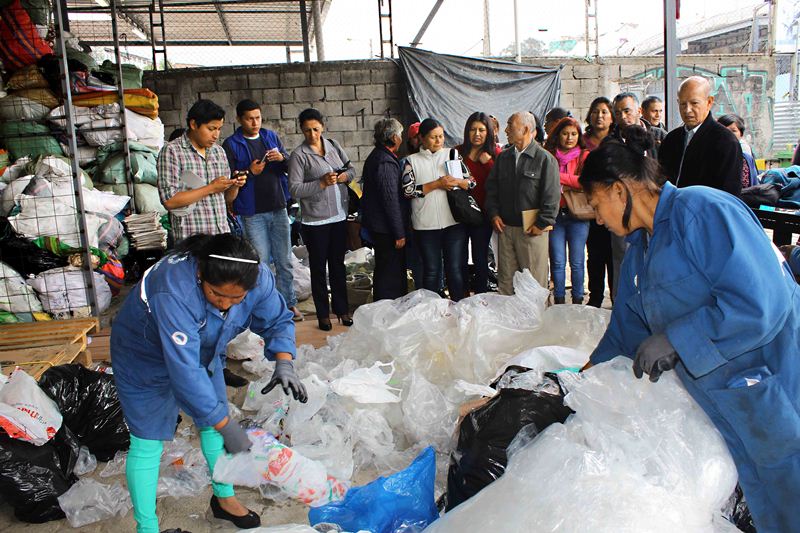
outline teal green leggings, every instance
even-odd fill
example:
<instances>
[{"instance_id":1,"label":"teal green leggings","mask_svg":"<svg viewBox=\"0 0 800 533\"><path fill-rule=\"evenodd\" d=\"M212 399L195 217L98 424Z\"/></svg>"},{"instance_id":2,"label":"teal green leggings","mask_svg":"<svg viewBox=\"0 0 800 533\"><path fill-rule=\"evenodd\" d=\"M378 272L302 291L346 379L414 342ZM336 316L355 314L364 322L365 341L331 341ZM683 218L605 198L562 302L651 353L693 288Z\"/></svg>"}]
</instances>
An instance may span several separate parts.
<instances>
[{"instance_id":1,"label":"teal green leggings","mask_svg":"<svg viewBox=\"0 0 800 533\"><path fill-rule=\"evenodd\" d=\"M156 513L156 499L160 462L164 444L160 441L143 439L131 435L131 441L126 463L126 474L128 489L131 496L138 533L159 533L158 519ZM225 451L223 437L212 427L199 428L201 449L212 474L217 460ZM219 498L234 497L233 485L212 482L213 493Z\"/></svg>"}]
</instances>

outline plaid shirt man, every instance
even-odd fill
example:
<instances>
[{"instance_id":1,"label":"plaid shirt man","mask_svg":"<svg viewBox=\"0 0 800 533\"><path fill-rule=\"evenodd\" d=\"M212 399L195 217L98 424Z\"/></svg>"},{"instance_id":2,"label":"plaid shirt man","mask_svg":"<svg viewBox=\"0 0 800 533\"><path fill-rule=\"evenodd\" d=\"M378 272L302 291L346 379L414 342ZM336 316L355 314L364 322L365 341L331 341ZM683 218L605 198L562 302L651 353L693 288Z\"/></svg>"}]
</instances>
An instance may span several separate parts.
<instances>
[{"instance_id":1,"label":"plaid shirt man","mask_svg":"<svg viewBox=\"0 0 800 533\"><path fill-rule=\"evenodd\" d=\"M192 172L204 180L207 185L220 176L230 176L230 169L224 149L216 144L207 149L205 158L199 154L190 141L186 134L164 145L158 157L158 187L162 203L173 197L176 193L190 189L181 178L184 172ZM212 235L230 232L227 215L224 193L220 192L205 197L191 206L170 212L170 221L174 238L176 242L193 235L201 233Z\"/></svg>"}]
</instances>

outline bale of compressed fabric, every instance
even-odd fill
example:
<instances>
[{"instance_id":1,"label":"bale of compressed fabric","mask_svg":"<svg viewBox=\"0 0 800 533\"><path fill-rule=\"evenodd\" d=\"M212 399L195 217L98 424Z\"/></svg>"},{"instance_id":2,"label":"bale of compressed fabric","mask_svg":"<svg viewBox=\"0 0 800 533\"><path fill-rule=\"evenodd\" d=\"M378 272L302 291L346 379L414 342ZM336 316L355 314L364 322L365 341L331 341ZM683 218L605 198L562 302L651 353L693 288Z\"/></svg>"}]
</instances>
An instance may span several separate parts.
<instances>
[{"instance_id":1,"label":"bale of compressed fabric","mask_svg":"<svg viewBox=\"0 0 800 533\"><path fill-rule=\"evenodd\" d=\"M143 74L142 70L134 65L122 63L121 67L122 75L122 85L124 89L142 88L142 78ZM94 74L104 81L111 84L116 85L119 83L118 76L117 64L107 59L102 64L99 68L94 70Z\"/></svg>"},{"instance_id":2,"label":"bale of compressed fabric","mask_svg":"<svg viewBox=\"0 0 800 533\"><path fill-rule=\"evenodd\" d=\"M40 121L47 117L50 111L49 108L36 101L15 94L11 94L3 98L0 98L0 120L9 121L19 121L23 120L34 121Z\"/></svg>"},{"instance_id":3,"label":"bale of compressed fabric","mask_svg":"<svg viewBox=\"0 0 800 533\"><path fill-rule=\"evenodd\" d=\"M28 13L19 0L13 0L0 10L0 60L7 71L13 72L29 65L35 64L41 57L53 53L52 49L40 35L38 30Z\"/></svg>"},{"instance_id":4,"label":"bale of compressed fabric","mask_svg":"<svg viewBox=\"0 0 800 533\"><path fill-rule=\"evenodd\" d=\"M0 138L14 160L26 156L35 157L39 155L64 155L59 143L50 133L49 128L36 122L20 121L5 121L0 123Z\"/></svg>"},{"instance_id":5,"label":"bale of compressed fabric","mask_svg":"<svg viewBox=\"0 0 800 533\"><path fill-rule=\"evenodd\" d=\"M20 69L11 76L6 84L6 89L13 91L26 89L49 88L48 83L38 66L34 64Z\"/></svg>"},{"instance_id":6,"label":"bale of compressed fabric","mask_svg":"<svg viewBox=\"0 0 800 533\"><path fill-rule=\"evenodd\" d=\"M124 101L126 109L143 115L153 119L158 118L158 99L157 95L148 89L126 89L124 92ZM118 93L115 91L95 91L73 96L72 100L75 106L86 107L91 107L118 102Z\"/></svg>"},{"instance_id":7,"label":"bale of compressed fabric","mask_svg":"<svg viewBox=\"0 0 800 533\"><path fill-rule=\"evenodd\" d=\"M122 142L118 141L98 149L97 158L97 164L93 177L93 181L109 184L115 184L126 183L127 179L124 154L122 150ZM130 154L131 175L135 183L147 183L155 186L157 179L156 156L154 151L140 143L130 141L128 145Z\"/></svg>"},{"instance_id":8,"label":"bale of compressed fabric","mask_svg":"<svg viewBox=\"0 0 800 533\"><path fill-rule=\"evenodd\" d=\"M39 103L49 109L52 109L59 106L59 101L55 94L49 88L28 88L14 91L13 95L24 97Z\"/></svg>"}]
</instances>

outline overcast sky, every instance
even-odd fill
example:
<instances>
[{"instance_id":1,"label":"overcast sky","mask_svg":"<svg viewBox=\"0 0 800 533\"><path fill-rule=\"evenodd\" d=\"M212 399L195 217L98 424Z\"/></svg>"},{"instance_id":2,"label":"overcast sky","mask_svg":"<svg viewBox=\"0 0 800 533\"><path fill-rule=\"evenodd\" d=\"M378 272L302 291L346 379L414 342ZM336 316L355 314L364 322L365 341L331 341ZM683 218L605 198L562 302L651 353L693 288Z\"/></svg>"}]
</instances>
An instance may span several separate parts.
<instances>
[{"instance_id":1,"label":"overcast sky","mask_svg":"<svg viewBox=\"0 0 800 533\"><path fill-rule=\"evenodd\" d=\"M377 0L333 0L324 25L326 60L363 59L380 54ZM597 0L601 55L613 55L626 39L630 46L663 31L663 0ZM483 0L445 0L421 41L420 47L440 53L474 56L482 55L483 21ZM520 41L532 36L546 43L568 39L580 41L570 55L584 56L585 46L582 40L585 32L584 0L519 0ZM286 61L284 48L222 47L196 47L192 49L171 47L168 53L171 62L212 65L250 64ZM393 24L395 45L407 46L415 36L436 1L432 0L393 0ZM682 0L680 26L694 24L712 16L762 4L764 0ZM497 55L514 40L513 0L490 0L490 37L492 54ZM302 50L297 48L292 59L302 62ZM797 4L799 0L778 0L786 5ZM148 50L138 53L149 57Z\"/></svg>"}]
</instances>

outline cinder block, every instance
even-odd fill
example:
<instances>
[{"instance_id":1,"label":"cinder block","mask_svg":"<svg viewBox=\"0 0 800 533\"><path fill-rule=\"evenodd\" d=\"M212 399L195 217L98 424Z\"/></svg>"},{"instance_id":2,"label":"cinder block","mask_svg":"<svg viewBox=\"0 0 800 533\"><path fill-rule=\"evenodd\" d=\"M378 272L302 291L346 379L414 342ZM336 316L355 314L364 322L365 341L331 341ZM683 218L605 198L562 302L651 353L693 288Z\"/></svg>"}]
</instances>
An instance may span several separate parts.
<instances>
[{"instance_id":1,"label":"cinder block","mask_svg":"<svg viewBox=\"0 0 800 533\"><path fill-rule=\"evenodd\" d=\"M592 101L599 95L595 93L579 93L574 95L573 105L573 109L588 109Z\"/></svg>"},{"instance_id":2,"label":"cinder block","mask_svg":"<svg viewBox=\"0 0 800 533\"><path fill-rule=\"evenodd\" d=\"M158 97L159 111L162 111L174 109L173 102L173 97L171 93L165 92L157 93Z\"/></svg>"},{"instance_id":3,"label":"cinder block","mask_svg":"<svg viewBox=\"0 0 800 533\"><path fill-rule=\"evenodd\" d=\"M360 85L356 87L356 95L357 99L367 99L372 100L385 98L386 93L385 90L385 86L381 84L374 84L370 85Z\"/></svg>"},{"instance_id":4,"label":"cinder block","mask_svg":"<svg viewBox=\"0 0 800 533\"><path fill-rule=\"evenodd\" d=\"M309 76L307 72L303 71L304 72L280 72L280 87L305 87L309 85Z\"/></svg>"},{"instance_id":5,"label":"cinder block","mask_svg":"<svg viewBox=\"0 0 800 533\"><path fill-rule=\"evenodd\" d=\"M400 83L386 83L386 94L387 98L402 98L405 94L405 88L404 84Z\"/></svg>"},{"instance_id":6,"label":"cinder block","mask_svg":"<svg viewBox=\"0 0 800 533\"><path fill-rule=\"evenodd\" d=\"M593 78L589 79L580 79L580 92L587 92L594 93L599 95L599 78Z\"/></svg>"},{"instance_id":7,"label":"cinder block","mask_svg":"<svg viewBox=\"0 0 800 533\"><path fill-rule=\"evenodd\" d=\"M262 103L261 106L262 119L266 122L267 121L273 121L281 119L281 110L280 105L276 104L266 104L266 105Z\"/></svg>"},{"instance_id":8,"label":"cinder block","mask_svg":"<svg viewBox=\"0 0 800 533\"><path fill-rule=\"evenodd\" d=\"M326 123L326 128L328 131L335 132L354 131L358 130L355 117L331 117Z\"/></svg>"},{"instance_id":9,"label":"cinder block","mask_svg":"<svg viewBox=\"0 0 800 533\"><path fill-rule=\"evenodd\" d=\"M576 79L581 79L598 78L600 73L598 65L574 65L573 68L573 77Z\"/></svg>"},{"instance_id":10,"label":"cinder block","mask_svg":"<svg viewBox=\"0 0 800 533\"><path fill-rule=\"evenodd\" d=\"M225 91L240 90L248 88L248 82L247 75L243 73L239 74L224 74L216 76L217 86L217 91Z\"/></svg>"},{"instance_id":11,"label":"cinder block","mask_svg":"<svg viewBox=\"0 0 800 533\"><path fill-rule=\"evenodd\" d=\"M294 150L297 147L305 140L302 134L286 134L282 139L283 142L288 151Z\"/></svg>"},{"instance_id":12,"label":"cinder block","mask_svg":"<svg viewBox=\"0 0 800 533\"><path fill-rule=\"evenodd\" d=\"M157 90L156 92L158 95L158 91L165 92L172 92L178 88L178 84L177 80L173 77L164 77L160 74L154 74L154 77L150 81L150 83L153 83ZM143 78L143 82L145 81Z\"/></svg>"},{"instance_id":13,"label":"cinder block","mask_svg":"<svg viewBox=\"0 0 800 533\"><path fill-rule=\"evenodd\" d=\"M287 88L276 88L274 89L264 89L262 92L261 101L266 104L275 104L294 103L294 93L293 89Z\"/></svg>"},{"instance_id":14,"label":"cinder block","mask_svg":"<svg viewBox=\"0 0 800 533\"><path fill-rule=\"evenodd\" d=\"M334 117L343 115L342 110L342 102L336 101L330 102L324 101L313 102L312 107L319 110L325 117Z\"/></svg>"},{"instance_id":15,"label":"cinder block","mask_svg":"<svg viewBox=\"0 0 800 533\"><path fill-rule=\"evenodd\" d=\"M283 134L292 134L301 133L298 127L296 118L292 120L286 119L278 121L280 130ZM290 147L286 145L284 140L284 145L288 150Z\"/></svg>"},{"instance_id":16,"label":"cinder block","mask_svg":"<svg viewBox=\"0 0 800 533\"><path fill-rule=\"evenodd\" d=\"M359 146L358 149L359 160L364 161L365 161L374 148L374 146Z\"/></svg>"},{"instance_id":17,"label":"cinder block","mask_svg":"<svg viewBox=\"0 0 800 533\"><path fill-rule=\"evenodd\" d=\"M365 68L364 70L343 70L341 73L341 84L369 84L371 80L370 70Z\"/></svg>"},{"instance_id":18,"label":"cinder block","mask_svg":"<svg viewBox=\"0 0 800 533\"><path fill-rule=\"evenodd\" d=\"M372 114L375 115L386 116L388 112L389 115L398 114L402 111L402 105L400 99L378 99L372 101Z\"/></svg>"},{"instance_id":19,"label":"cinder block","mask_svg":"<svg viewBox=\"0 0 800 533\"><path fill-rule=\"evenodd\" d=\"M215 91L213 92L209 92L201 93L200 96L203 99L208 99L220 106L226 107L231 105L231 98L230 100L231 93L228 91Z\"/></svg>"},{"instance_id":20,"label":"cinder block","mask_svg":"<svg viewBox=\"0 0 800 533\"><path fill-rule=\"evenodd\" d=\"M342 141L345 147L372 146L374 142L373 132L366 130L358 130L356 131L348 131L342 133Z\"/></svg>"},{"instance_id":21,"label":"cinder block","mask_svg":"<svg viewBox=\"0 0 800 533\"><path fill-rule=\"evenodd\" d=\"M203 92L211 92L216 91L216 80L212 77L194 77L187 80L192 88L194 92L200 93Z\"/></svg>"},{"instance_id":22,"label":"cinder block","mask_svg":"<svg viewBox=\"0 0 800 533\"><path fill-rule=\"evenodd\" d=\"M299 87L294 89L294 94L295 102L316 102L323 99L325 96L325 92L323 87L316 87L312 86L310 87Z\"/></svg>"},{"instance_id":23,"label":"cinder block","mask_svg":"<svg viewBox=\"0 0 800 533\"><path fill-rule=\"evenodd\" d=\"M276 88L280 86L279 74L276 72L271 72L263 71L261 72L253 72L248 75L248 87L252 89L257 89Z\"/></svg>"},{"instance_id":24,"label":"cinder block","mask_svg":"<svg viewBox=\"0 0 800 533\"><path fill-rule=\"evenodd\" d=\"M327 101L340 100L338 101L347 100L355 100L355 89L353 85L341 85L339 86L331 86L325 87L325 97Z\"/></svg>"},{"instance_id":25,"label":"cinder block","mask_svg":"<svg viewBox=\"0 0 800 533\"><path fill-rule=\"evenodd\" d=\"M371 112L372 104L369 100L354 100L342 102L342 115L347 116L359 114L362 110L365 114Z\"/></svg>"},{"instance_id":26,"label":"cinder block","mask_svg":"<svg viewBox=\"0 0 800 533\"><path fill-rule=\"evenodd\" d=\"M328 71L311 71L311 85L318 86L337 85L341 84L341 75L339 71L326 70Z\"/></svg>"},{"instance_id":27,"label":"cinder block","mask_svg":"<svg viewBox=\"0 0 800 533\"><path fill-rule=\"evenodd\" d=\"M311 106L304 104L297 104L294 103L290 104L281 104L281 119L296 119L301 111Z\"/></svg>"},{"instance_id":28,"label":"cinder block","mask_svg":"<svg viewBox=\"0 0 800 533\"><path fill-rule=\"evenodd\" d=\"M392 83L397 81L398 75L397 71L394 69L371 69L371 81L373 84Z\"/></svg>"},{"instance_id":29,"label":"cinder block","mask_svg":"<svg viewBox=\"0 0 800 533\"><path fill-rule=\"evenodd\" d=\"M638 64L628 64L622 63L619 67L619 79L626 80L644 75L648 69L646 65Z\"/></svg>"},{"instance_id":30,"label":"cinder block","mask_svg":"<svg viewBox=\"0 0 800 533\"><path fill-rule=\"evenodd\" d=\"M170 111L164 111L159 113L159 117L165 125L165 131L171 131L171 129L167 128L167 125L171 125L173 129L177 127L183 127L184 125L183 120L182 122L181 112L177 110L172 110Z\"/></svg>"},{"instance_id":31,"label":"cinder block","mask_svg":"<svg viewBox=\"0 0 800 533\"><path fill-rule=\"evenodd\" d=\"M580 91L580 80L570 79L566 79L562 78L561 85L561 89L562 93L569 93L571 94Z\"/></svg>"},{"instance_id":32,"label":"cinder block","mask_svg":"<svg viewBox=\"0 0 800 533\"><path fill-rule=\"evenodd\" d=\"M235 106L239 102L245 99L249 99L261 104L262 90L256 89L246 89L242 90L237 90L231 91L230 100L231 104Z\"/></svg>"}]
</instances>

